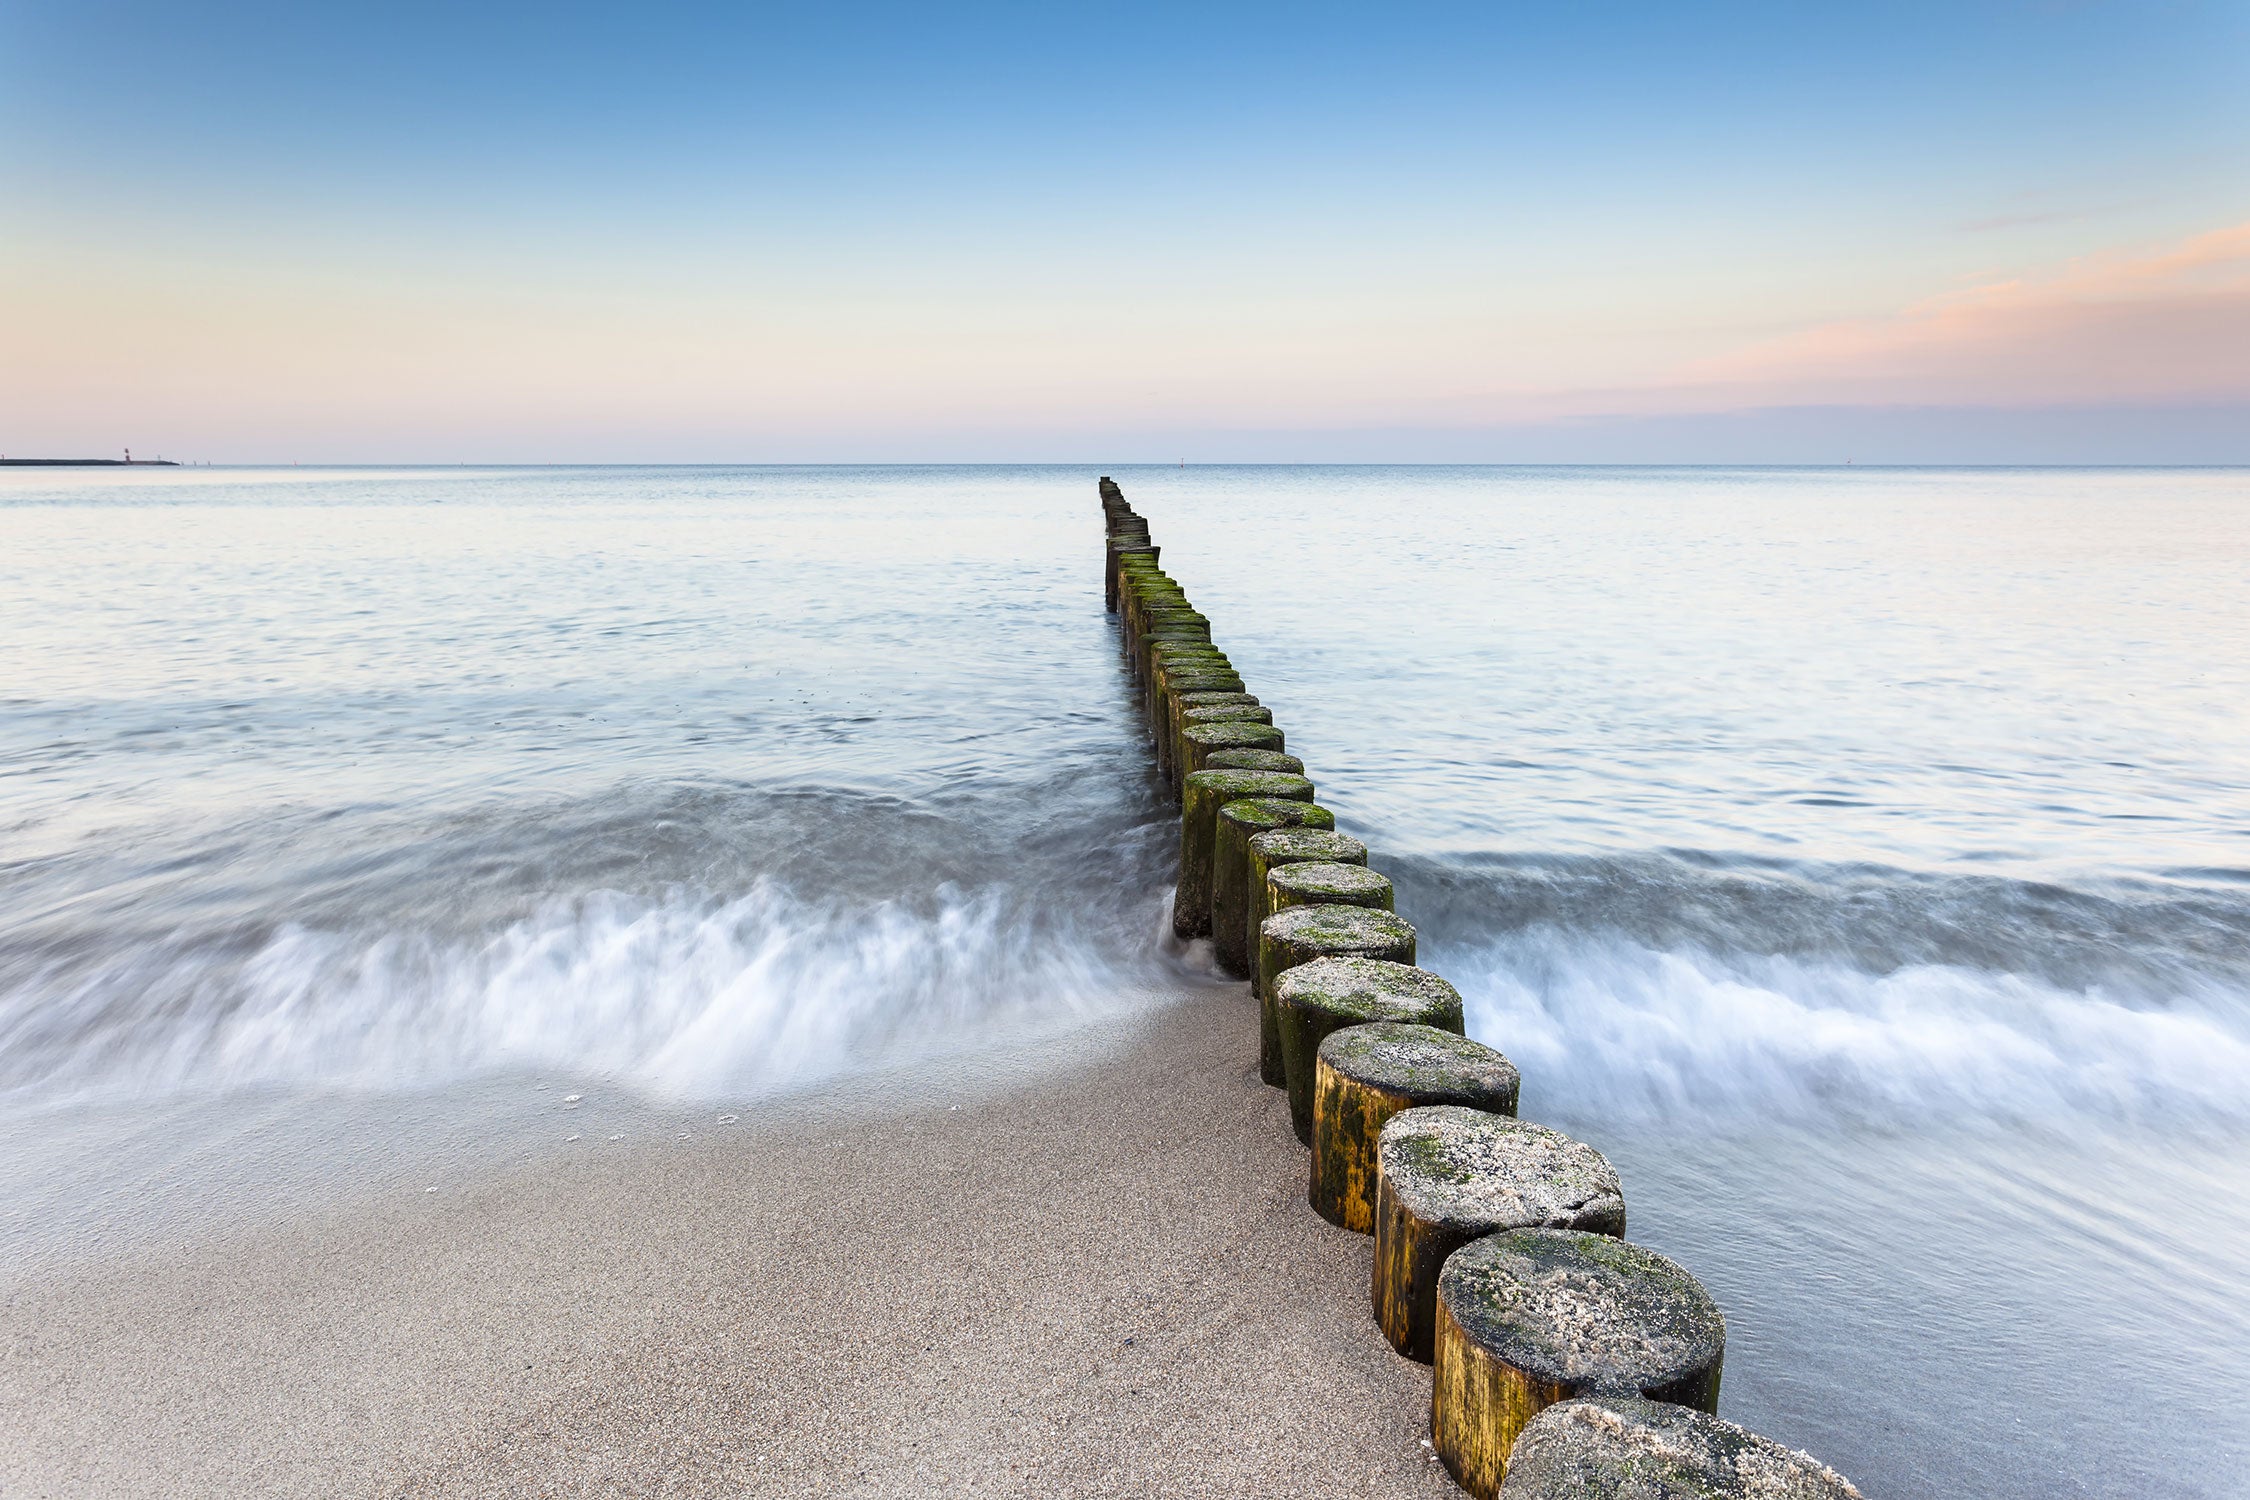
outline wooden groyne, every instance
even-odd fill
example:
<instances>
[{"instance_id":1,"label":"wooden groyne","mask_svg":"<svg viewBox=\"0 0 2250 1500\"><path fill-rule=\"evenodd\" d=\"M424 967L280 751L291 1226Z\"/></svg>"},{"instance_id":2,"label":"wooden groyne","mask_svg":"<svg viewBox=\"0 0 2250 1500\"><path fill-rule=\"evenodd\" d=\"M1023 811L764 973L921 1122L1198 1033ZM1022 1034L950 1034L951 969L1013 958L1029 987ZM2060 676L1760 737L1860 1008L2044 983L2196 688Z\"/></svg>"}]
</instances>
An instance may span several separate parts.
<instances>
[{"instance_id":1,"label":"wooden groyne","mask_svg":"<svg viewBox=\"0 0 2250 1500\"><path fill-rule=\"evenodd\" d=\"M1859 1491L1831 1469L1716 1416L1726 1332L1722 1312L1688 1270L1627 1239L1624 1188L1602 1153L1555 1130L1515 1119L1519 1073L1502 1053L1466 1036L1460 997L1449 983L1419 967L1415 931L1361 840L1337 833L1303 754L1248 687L1180 586L1161 570L1148 525L1108 476L1098 482L1105 523L1104 586L1150 729L1158 771L1181 804L1180 859L1171 926L1179 940L1209 940L1218 966L1250 982L1241 1036L1267 1084L1288 1090L1292 1128L1308 1148L1307 1199L1326 1220L1377 1239L1368 1312L1402 1356L1432 1364L1431 1443L1453 1477L1479 1500L1684 1495L1771 1500L1858 1500Z\"/></svg>"}]
</instances>

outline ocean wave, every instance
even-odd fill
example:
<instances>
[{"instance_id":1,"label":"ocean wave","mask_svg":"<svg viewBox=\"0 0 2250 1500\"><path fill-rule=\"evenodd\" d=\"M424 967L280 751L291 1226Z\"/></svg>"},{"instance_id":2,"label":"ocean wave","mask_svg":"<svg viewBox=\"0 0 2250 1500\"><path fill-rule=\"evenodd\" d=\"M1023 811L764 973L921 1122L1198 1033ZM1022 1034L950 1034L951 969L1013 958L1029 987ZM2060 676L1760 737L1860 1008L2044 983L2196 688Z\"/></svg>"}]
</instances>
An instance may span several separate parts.
<instances>
[{"instance_id":1,"label":"ocean wave","mask_svg":"<svg viewBox=\"0 0 2250 1500\"><path fill-rule=\"evenodd\" d=\"M875 901L807 896L766 878L725 899L680 889L652 897L602 891L553 901L477 941L397 931L370 937L286 923L245 953L148 948L79 974L67 989L25 978L0 995L0 1089L137 1094L272 1084L390 1087L425 1084L490 1070L532 1069L614 1077L666 1095L709 1096L775 1089L1008 1028L1071 1020L1118 1007L1144 973L1112 930L1091 930L1010 888L938 886L918 896ZM1156 931L1152 907L1140 924L1143 939Z\"/></svg>"},{"instance_id":2,"label":"ocean wave","mask_svg":"<svg viewBox=\"0 0 2250 1500\"><path fill-rule=\"evenodd\" d=\"M1926 1119L2250 1121L2250 987L2241 949L2222 940L2246 922L2241 902L2210 891L2083 891L1862 869L1850 872L1702 870L1675 858L1529 863L1508 870L1417 864L1401 882L1401 909L1424 915L1422 960L1463 989L1472 1033L1506 1051L1525 1070L1526 1109L1691 1120L1732 1116L1904 1124Z\"/></svg>"}]
</instances>

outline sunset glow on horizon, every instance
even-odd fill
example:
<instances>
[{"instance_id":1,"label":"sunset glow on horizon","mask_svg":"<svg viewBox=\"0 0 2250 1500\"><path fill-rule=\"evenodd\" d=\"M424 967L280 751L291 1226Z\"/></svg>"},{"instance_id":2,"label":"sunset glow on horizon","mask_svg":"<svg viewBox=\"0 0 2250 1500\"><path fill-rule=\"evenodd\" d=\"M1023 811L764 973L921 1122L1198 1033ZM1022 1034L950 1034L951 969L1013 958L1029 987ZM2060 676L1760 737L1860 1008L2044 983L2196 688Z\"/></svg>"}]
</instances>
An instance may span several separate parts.
<instances>
[{"instance_id":1,"label":"sunset glow on horizon","mask_svg":"<svg viewBox=\"0 0 2250 1500\"><path fill-rule=\"evenodd\" d=\"M1592 16L1428 5L1364 14L1275 9L776 13L682 4L321 11L229 2L190 18L138 0L1 9L0 452L316 462L992 460L2250 461L2250 14L2229 5L1929 5L1810 15L1782 6L1616 7Z\"/></svg>"}]
</instances>

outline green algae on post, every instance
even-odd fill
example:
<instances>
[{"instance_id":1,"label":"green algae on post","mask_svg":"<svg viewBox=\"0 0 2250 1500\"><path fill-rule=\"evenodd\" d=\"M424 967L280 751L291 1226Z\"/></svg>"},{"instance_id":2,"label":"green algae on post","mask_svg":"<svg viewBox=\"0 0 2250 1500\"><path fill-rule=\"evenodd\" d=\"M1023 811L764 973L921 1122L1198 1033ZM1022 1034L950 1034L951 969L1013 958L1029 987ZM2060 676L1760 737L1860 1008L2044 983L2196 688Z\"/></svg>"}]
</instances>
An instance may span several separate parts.
<instances>
[{"instance_id":1,"label":"green algae on post","mask_svg":"<svg viewBox=\"0 0 2250 1500\"><path fill-rule=\"evenodd\" d=\"M1182 781L1181 855L1173 915L1174 934L1185 940L1210 935L1210 885L1217 813L1224 804L1252 797L1311 802L1315 785L1304 777L1272 772L1207 770L1186 775Z\"/></svg>"},{"instance_id":2,"label":"green algae on post","mask_svg":"<svg viewBox=\"0 0 2250 1500\"><path fill-rule=\"evenodd\" d=\"M1521 1229L1492 1234L1452 1253L1438 1279L1431 1435L1438 1455L1466 1491L1485 1500L1497 1497L1516 1438L1539 1411L1559 1401L1587 1394L1642 1396L1716 1414L1726 1329L1718 1307L1690 1273L1654 1251L1606 1235L1562 1229Z\"/></svg>"},{"instance_id":3,"label":"green algae on post","mask_svg":"<svg viewBox=\"0 0 2250 1500\"><path fill-rule=\"evenodd\" d=\"M1425 1105L1458 1105L1502 1115L1515 1115L1521 1075L1502 1053L1453 1031L1408 1022L1376 1021L1331 1032L1315 1052L1309 1200L1314 1210L1330 1222L1362 1234L1373 1232L1377 1169L1376 1149L1383 1124L1400 1110Z\"/></svg>"},{"instance_id":4,"label":"green algae on post","mask_svg":"<svg viewBox=\"0 0 2250 1500\"><path fill-rule=\"evenodd\" d=\"M1175 694L1170 703L1178 709L1235 705L1254 707L1259 705L1255 695L1240 691L1195 691ZM1156 753L1159 769L1168 780L1176 780L1180 770L1176 762L1180 752L1173 737L1164 730L1170 716L1159 719L1152 715L1150 728L1152 744ZM1237 769L1277 769L1301 772L1301 766L1260 766L1256 767L1233 767ZM1204 769L1201 765L1188 769Z\"/></svg>"},{"instance_id":5,"label":"green algae on post","mask_svg":"<svg viewBox=\"0 0 2250 1500\"><path fill-rule=\"evenodd\" d=\"M1208 752L1204 757L1204 769L1236 769L1276 771L1303 775L1305 765L1298 757L1277 751L1257 749L1221 749Z\"/></svg>"},{"instance_id":6,"label":"green algae on post","mask_svg":"<svg viewBox=\"0 0 2250 1500\"><path fill-rule=\"evenodd\" d=\"M1284 744L1283 732L1269 725L1255 722L1192 725L1185 732L1169 761L1188 774L1212 768L1208 763L1208 755L1215 750L1251 750L1280 751Z\"/></svg>"},{"instance_id":7,"label":"green algae on post","mask_svg":"<svg viewBox=\"0 0 2250 1500\"><path fill-rule=\"evenodd\" d=\"M1714 1415L1675 1404L1625 1396L1593 1396L1550 1405L1526 1425L1510 1449L1501 1500L1635 1500L1658 1496L1695 1500L1865 1500L1854 1484L1816 1459Z\"/></svg>"},{"instance_id":8,"label":"green algae on post","mask_svg":"<svg viewBox=\"0 0 2250 1500\"><path fill-rule=\"evenodd\" d=\"M1573 1229L1620 1237L1626 1232L1626 1209L1617 1172L1598 1150L1548 1127L1458 1105L1407 1108L1385 1122L1378 1140L1372 1302L1375 1320L1397 1352L1427 1364L1433 1356L1437 1278L1446 1259L1457 1249L1490 1233L1523 1228Z\"/></svg>"},{"instance_id":9,"label":"green algae on post","mask_svg":"<svg viewBox=\"0 0 2250 1500\"><path fill-rule=\"evenodd\" d=\"M1322 957L1359 955L1412 965L1415 957L1414 928L1387 909L1388 880L1382 884L1386 899L1363 904L1324 901L1277 909L1259 925L1255 964L1255 991L1261 1007L1260 1075L1263 1080L1274 1087L1286 1087L1273 999L1275 977L1287 969ZM1268 875L1266 904L1279 908L1285 894L1274 883L1274 877L1299 866L1289 865Z\"/></svg>"},{"instance_id":10,"label":"green algae on post","mask_svg":"<svg viewBox=\"0 0 2250 1500\"><path fill-rule=\"evenodd\" d=\"M1215 954L1221 970L1237 978L1249 977L1254 961L1245 926L1249 839L1260 833L1294 826L1329 832L1333 827L1333 814L1316 804L1268 799L1245 799L1222 806L1215 831L1212 882L1212 932ZM1203 756L1200 726L1190 734L1196 755Z\"/></svg>"},{"instance_id":11,"label":"green algae on post","mask_svg":"<svg viewBox=\"0 0 2250 1500\"><path fill-rule=\"evenodd\" d=\"M1292 1129L1302 1144L1313 1143L1313 1094L1318 1048L1330 1033L1347 1027L1382 1021L1422 1025L1457 1034L1464 1032L1462 999L1452 985L1432 972L1406 964L1367 957L1350 956L1319 959L1284 973L1274 987L1271 1008L1283 1075L1289 1095ZM1308 867L1290 863L1282 871Z\"/></svg>"}]
</instances>

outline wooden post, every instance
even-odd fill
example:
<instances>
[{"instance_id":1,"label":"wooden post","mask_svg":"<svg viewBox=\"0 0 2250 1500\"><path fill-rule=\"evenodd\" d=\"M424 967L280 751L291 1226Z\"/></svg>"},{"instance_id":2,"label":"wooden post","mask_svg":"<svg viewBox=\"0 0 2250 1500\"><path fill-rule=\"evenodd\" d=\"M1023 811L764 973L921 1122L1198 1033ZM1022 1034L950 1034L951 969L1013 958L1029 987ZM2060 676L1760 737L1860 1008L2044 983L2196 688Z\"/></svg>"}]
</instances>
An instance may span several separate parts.
<instances>
[{"instance_id":1,"label":"wooden post","mask_svg":"<svg viewBox=\"0 0 2250 1500\"><path fill-rule=\"evenodd\" d=\"M1595 1396L1566 1401L1545 1408L1522 1429L1508 1457L1501 1500L1583 1500L1587 1497L1693 1497L1697 1500L1865 1500L1857 1486L1816 1459L1721 1418L1680 1405L1626 1396Z\"/></svg>"},{"instance_id":2,"label":"wooden post","mask_svg":"<svg viewBox=\"0 0 2250 1500\"><path fill-rule=\"evenodd\" d=\"M1297 757L1277 751L1250 749L1222 749L1210 751L1203 756L1203 769L1229 769L1275 771L1302 775L1305 764Z\"/></svg>"},{"instance_id":3,"label":"wooden post","mask_svg":"<svg viewBox=\"0 0 2250 1500\"><path fill-rule=\"evenodd\" d=\"M1260 1072L1263 1080L1274 1087L1286 1087L1272 998L1275 980L1285 970L1323 957L1366 956L1412 965L1416 953L1413 927L1389 911L1341 904L1310 904L1277 911L1260 926L1255 987L1261 1010Z\"/></svg>"},{"instance_id":4,"label":"wooden post","mask_svg":"<svg viewBox=\"0 0 2250 1500\"><path fill-rule=\"evenodd\" d=\"M1209 760L1211 753L1232 750L1256 750L1279 753L1286 742L1282 731L1268 724L1252 722L1222 722L1192 725L1183 731L1170 759L1178 774L1191 774L1199 770L1214 769Z\"/></svg>"},{"instance_id":5,"label":"wooden post","mask_svg":"<svg viewBox=\"0 0 2250 1500\"><path fill-rule=\"evenodd\" d=\"M1216 958L1222 971L1240 979L1251 975L1255 956L1248 939L1247 915L1248 842L1256 834L1283 828L1300 827L1331 832L1334 819L1328 810L1312 803L1265 799L1247 799L1222 805L1215 831L1212 884L1212 935ZM1194 726L1189 732L1189 751L1199 761L1207 759L1203 746L1211 741L1204 731L1218 726Z\"/></svg>"},{"instance_id":6,"label":"wooden post","mask_svg":"<svg viewBox=\"0 0 2250 1500\"><path fill-rule=\"evenodd\" d=\"M1274 986L1272 1011L1295 1135L1307 1147L1313 1142L1313 1099L1318 1047L1333 1031L1378 1021L1423 1025L1460 1035L1465 1030L1461 997L1449 982L1421 968L1379 959L1351 956L1320 959L1285 972ZM1321 865L1283 865L1273 874ZM1326 868L1354 869L1359 866L1337 865Z\"/></svg>"},{"instance_id":7,"label":"wooden post","mask_svg":"<svg viewBox=\"0 0 2250 1500\"><path fill-rule=\"evenodd\" d=\"M1505 1475L1510 1451L1525 1425L1545 1407L1583 1393L1638 1395L1715 1414L1726 1331L1720 1311L1690 1273L1653 1251L1605 1235L1557 1229L1520 1229L1490 1235L1453 1252L1438 1279L1431 1432L1437 1454L1464 1489L1481 1500L1495 1500Z\"/></svg>"},{"instance_id":8,"label":"wooden post","mask_svg":"<svg viewBox=\"0 0 2250 1500\"><path fill-rule=\"evenodd\" d=\"M1333 1032L1318 1045L1315 1061L1309 1199L1314 1210L1330 1222L1359 1233L1372 1233L1378 1169L1376 1153L1381 1127L1394 1114L1414 1106L1452 1104L1512 1116L1516 1110L1521 1075L1503 1054L1471 1039L1432 1027L1399 1022L1375 1022Z\"/></svg>"},{"instance_id":9,"label":"wooden post","mask_svg":"<svg viewBox=\"0 0 2250 1500\"><path fill-rule=\"evenodd\" d=\"M1258 707L1256 697L1248 692L1198 691L1176 695L1176 700L1182 707L1210 707L1236 705ZM1151 740L1156 752L1159 770L1168 781L1176 782L1180 772L1176 759L1179 750L1161 724L1152 721L1150 725ZM1274 769L1269 767L1233 767L1237 769ZM1203 769L1199 766L1189 769Z\"/></svg>"},{"instance_id":10,"label":"wooden post","mask_svg":"<svg viewBox=\"0 0 2250 1500\"><path fill-rule=\"evenodd\" d=\"M1186 776L1182 782L1181 853L1173 916L1174 934L1186 940L1210 935L1210 883L1218 809L1229 802L1253 797L1311 802L1315 785L1305 778L1278 773L1247 771L1203 771Z\"/></svg>"},{"instance_id":11,"label":"wooden post","mask_svg":"<svg viewBox=\"0 0 2250 1500\"><path fill-rule=\"evenodd\" d=\"M1622 1237L1627 1216L1618 1175L1601 1152L1545 1126L1459 1106L1429 1106L1402 1110L1385 1122L1378 1141L1372 1305L1376 1322L1398 1352L1425 1363L1432 1359L1437 1281L1442 1265L1455 1250L1490 1233L1523 1228L1571 1229Z\"/></svg>"}]
</instances>

